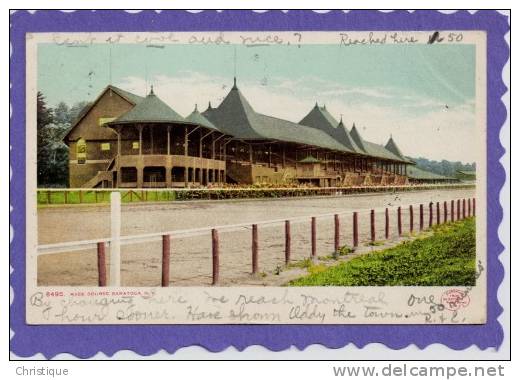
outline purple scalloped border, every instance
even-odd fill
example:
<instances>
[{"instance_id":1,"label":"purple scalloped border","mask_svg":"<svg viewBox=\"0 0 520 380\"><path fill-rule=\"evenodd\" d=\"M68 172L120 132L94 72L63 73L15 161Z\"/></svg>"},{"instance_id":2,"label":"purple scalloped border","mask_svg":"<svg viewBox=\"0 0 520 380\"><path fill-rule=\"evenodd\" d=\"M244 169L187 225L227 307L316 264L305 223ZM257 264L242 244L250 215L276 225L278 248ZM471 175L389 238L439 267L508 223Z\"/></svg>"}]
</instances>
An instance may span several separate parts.
<instances>
[{"instance_id":1,"label":"purple scalloped border","mask_svg":"<svg viewBox=\"0 0 520 380\"><path fill-rule=\"evenodd\" d=\"M505 172L499 160L505 152L499 140L500 129L506 120L507 111L501 99L507 89L502 80L502 71L509 57L509 48L504 38L509 28L507 17L494 11L480 11L474 14L464 11L448 14L427 10L413 12L401 11L386 13L375 11L361 11L317 13L310 11L272 11L260 13L249 11L206 11L198 13L175 11L129 13L115 10L108 11L80 11L68 13L58 11L18 12L11 15L10 39L12 50L10 69L12 115L10 125L11 163L12 175L10 190L12 238L10 249L10 261L13 269L10 280L14 295L10 310L10 326L14 333L10 343L11 352L23 358L41 353L48 359L60 353L69 353L81 358L91 357L100 351L110 356L120 350L131 350L141 355L151 355L162 349L170 353L187 346L199 345L213 352L221 351L232 345L240 351L251 345L261 345L273 351L285 350L293 345L300 349L318 343L330 348L339 348L353 342L358 348L377 341L393 349L400 349L414 343L421 349L433 343L440 343L458 351L474 344L481 349L500 346L505 335L497 319L503 310L497 299L497 291L505 273L498 257L504 248L499 239L497 230L503 216L498 194L505 181ZM487 114L488 119L487 132L488 276L488 322L484 325L447 326L387 325L327 325L276 325L166 326L162 325L120 326L30 326L25 323L25 148L25 32L172 31L251 30L437 30L486 30L488 39Z\"/></svg>"}]
</instances>

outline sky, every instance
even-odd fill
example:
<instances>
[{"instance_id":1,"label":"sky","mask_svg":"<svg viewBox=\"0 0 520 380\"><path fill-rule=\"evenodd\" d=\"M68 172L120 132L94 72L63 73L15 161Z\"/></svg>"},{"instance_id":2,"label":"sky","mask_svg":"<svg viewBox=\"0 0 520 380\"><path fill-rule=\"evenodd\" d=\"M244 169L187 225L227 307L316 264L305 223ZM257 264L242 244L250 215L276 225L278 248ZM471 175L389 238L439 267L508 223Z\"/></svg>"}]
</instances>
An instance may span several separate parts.
<instances>
[{"instance_id":1,"label":"sky","mask_svg":"<svg viewBox=\"0 0 520 380\"><path fill-rule=\"evenodd\" d=\"M38 47L38 90L42 92L51 107L63 101L69 105L79 101L92 101L109 83L144 97L152 84L156 94L180 114L187 116L197 103L200 110L206 109L209 101L216 107L229 92L236 74L238 87L256 111L296 122L302 119L316 103L324 105L338 121L341 116L346 125L356 124L365 139L383 145L391 135L407 156L467 162L476 161L475 79L475 45L401 45L341 46L337 45L265 46L221 46L165 45L161 48L130 44L109 45L105 44L94 44L87 47L71 47L40 43Z\"/></svg>"}]
</instances>

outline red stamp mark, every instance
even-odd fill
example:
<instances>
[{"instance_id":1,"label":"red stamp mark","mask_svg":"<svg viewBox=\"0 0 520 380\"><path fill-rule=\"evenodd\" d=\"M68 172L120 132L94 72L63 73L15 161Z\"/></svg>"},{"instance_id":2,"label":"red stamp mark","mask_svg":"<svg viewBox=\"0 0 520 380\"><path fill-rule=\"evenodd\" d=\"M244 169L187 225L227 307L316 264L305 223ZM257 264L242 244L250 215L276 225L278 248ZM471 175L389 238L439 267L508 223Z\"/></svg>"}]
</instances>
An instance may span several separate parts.
<instances>
[{"instance_id":1,"label":"red stamp mark","mask_svg":"<svg viewBox=\"0 0 520 380\"><path fill-rule=\"evenodd\" d=\"M441 303L449 310L453 311L458 310L462 307L467 307L470 302L470 298L467 293L461 290L451 289L442 294L441 299Z\"/></svg>"}]
</instances>

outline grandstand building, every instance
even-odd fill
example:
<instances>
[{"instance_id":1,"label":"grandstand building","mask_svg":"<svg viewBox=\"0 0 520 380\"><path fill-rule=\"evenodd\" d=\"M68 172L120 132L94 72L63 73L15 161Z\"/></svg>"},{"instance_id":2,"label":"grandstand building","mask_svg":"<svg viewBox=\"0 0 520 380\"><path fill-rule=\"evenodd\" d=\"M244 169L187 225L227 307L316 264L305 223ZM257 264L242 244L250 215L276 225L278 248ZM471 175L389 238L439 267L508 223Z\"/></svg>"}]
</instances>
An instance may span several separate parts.
<instances>
[{"instance_id":1,"label":"grandstand building","mask_svg":"<svg viewBox=\"0 0 520 380\"><path fill-rule=\"evenodd\" d=\"M375 185L400 185L408 183L408 166L415 163L405 157L392 136L384 146L364 140L355 124L350 129L332 116L325 107L317 104L297 123L256 112L237 86L235 78L233 87L218 107L209 106L201 113L196 107L188 117L181 116L155 94L152 88L145 98L110 85L84 111L63 139L69 147L69 186L75 188L113 187L122 188L155 188L217 186L228 184L307 184L321 187Z\"/></svg>"}]
</instances>

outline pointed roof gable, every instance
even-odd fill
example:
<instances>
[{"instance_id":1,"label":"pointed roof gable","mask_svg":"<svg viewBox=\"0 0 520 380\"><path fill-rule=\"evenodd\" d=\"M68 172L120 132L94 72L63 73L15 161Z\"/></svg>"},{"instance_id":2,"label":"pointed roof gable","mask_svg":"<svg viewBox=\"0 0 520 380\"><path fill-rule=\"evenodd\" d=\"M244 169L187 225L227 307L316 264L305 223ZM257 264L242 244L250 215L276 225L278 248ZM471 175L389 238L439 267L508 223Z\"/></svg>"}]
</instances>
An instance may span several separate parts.
<instances>
[{"instance_id":1,"label":"pointed roof gable","mask_svg":"<svg viewBox=\"0 0 520 380\"><path fill-rule=\"evenodd\" d=\"M354 152L356 152L363 153L363 152L357 145L353 140L347 128L344 124L341 118L339 123L335 129L334 133L335 131L334 137L337 140L345 146L350 150Z\"/></svg>"},{"instance_id":2,"label":"pointed roof gable","mask_svg":"<svg viewBox=\"0 0 520 380\"><path fill-rule=\"evenodd\" d=\"M197 106L196 104L194 110L185 120L189 122L206 128L218 131L218 128L202 114L198 111Z\"/></svg>"},{"instance_id":3,"label":"pointed roof gable","mask_svg":"<svg viewBox=\"0 0 520 380\"><path fill-rule=\"evenodd\" d=\"M264 140L268 139L280 141L284 141L317 146L338 151L348 151L346 147L341 144L328 134L316 129L278 118L257 113L249 103L235 83L229 93L218 107L206 110L203 114L210 121L222 132L240 139L249 140Z\"/></svg>"},{"instance_id":4,"label":"pointed roof gable","mask_svg":"<svg viewBox=\"0 0 520 380\"><path fill-rule=\"evenodd\" d=\"M308 126L317 129L321 130L330 135L334 135L335 127L339 124L330 113L326 109L325 104L323 107L319 107L317 103L311 110L298 124Z\"/></svg>"},{"instance_id":5,"label":"pointed roof gable","mask_svg":"<svg viewBox=\"0 0 520 380\"><path fill-rule=\"evenodd\" d=\"M356 144L362 151L367 152L365 145L365 143L358 131L354 123L350 132L350 137L351 135L352 139Z\"/></svg>"},{"instance_id":6,"label":"pointed roof gable","mask_svg":"<svg viewBox=\"0 0 520 380\"><path fill-rule=\"evenodd\" d=\"M256 114L254 110L238 88L235 83L233 87L228 94L217 108L209 108L202 114L223 132L230 135L248 139L257 139L262 137L253 127L254 120Z\"/></svg>"},{"instance_id":7,"label":"pointed roof gable","mask_svg":"<svg viewBox=\"0 0 520 380\"><path fill-rule=\"evenodd\" d=\"M354 123L350 133L350 135L357 146L365 153L369 155L374 157L381 158L389 160L405 162L411 162L404 157L405 156L400 156L385 147L381 145L370 142L363 139Z\"/></svg>"},{"instance_id":8,"label":"pointed roof gable","mask_svg":"<svg viewBox=\"0 0 520 380\"><path fill-rule=\"evenodd\" d=\"M73 131L76 127L85 117L98 103L109 90L117 94L131 105L134 106L144 99L143 97L137 95L127 91L121 89L117 87L112 85L107 85L102 91L93 102L89 103L85 108L81 110L77 118L73 121L71 126L68 131L63 138L63 141L68 141ZM104 134L109 133L108 138L114 133L109 129L104 132Z\"/></svg>"},{"instance_id":9,"label":"pointed roof gable","mask_svg":"<svg viewBox=\"0 0 520 380\"><path fill-rule=\"evenodd\" d=\"M111 125L137 123L184 123L186 120L155 95L152 88L150 92L146 98L140 102L133 108L109 124Z\"/></svg>"},{"instance_id":10,"label":"pointed roof gable","mask_svg":"<svg viewBox=\"0 0 520 380\"><path fill-rule=\"evenodd\" d=\"M402 153L397 145L393 139L391 135L386 145L385 144L385 148L394 154L403 159L405 159L404 155Z\"/></svg>"}]
</instances>

